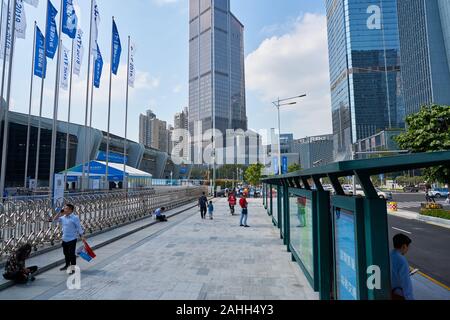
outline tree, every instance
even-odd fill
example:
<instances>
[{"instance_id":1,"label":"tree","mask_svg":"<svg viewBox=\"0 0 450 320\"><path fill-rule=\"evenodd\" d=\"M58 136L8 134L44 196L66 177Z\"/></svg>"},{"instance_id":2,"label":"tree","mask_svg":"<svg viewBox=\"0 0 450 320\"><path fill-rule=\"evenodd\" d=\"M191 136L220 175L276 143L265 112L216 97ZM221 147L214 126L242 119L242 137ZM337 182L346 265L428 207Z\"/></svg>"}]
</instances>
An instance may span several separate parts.
<instances>
[{"instance_id":1,"label":"tree","mask_svg":"<svg viewBox=\"0 0 450 320\"><path fill-rule=\"evenodd\" d=\"M291 164L288 168L288 172L291 173L296 172L302 170L301 166L299 164L295 163L293 164Z\"/></svg>"},{"instance_id":2,"label":"tree","mask_svg":"<svg viewBox=\"0 0 450 320\"><path fill-rule=\"evenodd\" d=\"M254 186L260 184L261 180L261 174L262 170L264 167L262 164L258 163L259 164L254 164L250 166L249 166L245 172L245 181Z\"/></svg>"},{"instance_id":3,"label":"tree","mask_svg":"<svg viewBox=\"0 0 450 320\"><path fill-rule=\"evenodd\" d=\"M419 113L408 116L406 120L408 130L396 138L397 143L399 144L400 148L412 151L414 153L450 150L450 106L445 106L434 105L422 107ZM434 181L450 184L450 166L440 166L432 168L425 169L424 174L428 181Z\"/></svg>"}]
</instances>

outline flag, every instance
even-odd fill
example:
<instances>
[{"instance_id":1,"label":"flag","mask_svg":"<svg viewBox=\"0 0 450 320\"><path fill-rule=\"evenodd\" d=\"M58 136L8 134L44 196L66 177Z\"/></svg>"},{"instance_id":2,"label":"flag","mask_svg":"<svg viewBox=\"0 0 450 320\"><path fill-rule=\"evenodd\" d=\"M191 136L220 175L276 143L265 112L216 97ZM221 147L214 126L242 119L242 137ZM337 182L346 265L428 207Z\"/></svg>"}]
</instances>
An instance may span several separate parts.
<instances>
[{"instance_id":1,"label":"flag","mask_svg":"<svg viewBox=\"0 0 450 320\"><path fill-rule=\"evenodd\" d=\"M60 85L62 89L67 91L68 89L70 73L70 51L63 45L62 44L61 51L61 59L62 63L60 71Z\"/></svg>"},{"instance_id":2,"label":"flag","mask_svg":"<svg viewBox=\"0 0 450 320\"><path fill-rule=\"evenodd\" d=\"M134 58L136 50L136 47L134 43L132 41L130 44L130 55L128 73L128 85L133 88L134 88L134 86L136 75L135 65Z\"/></svg>"},{"instance_id":3,"label":"flag","mask_svg":"<svg viewBox=\"0 0 450 320\"><path fill-rule=\"evenodd\" d=\"M92 261L95 257L96 259L96 255L94 252L85 240L83 240L83 246L77 249L77 255L78 255L83 259L88 262Z\"/></svg>"},{"instance_id":4,"label":"flag","mask_svg":"<svg viewBox=\"0 0 450 320\"><path fill-rule=\"evenodd\" d=\"M34 75L40 77L40 78L44 78L46 77L46 73L47 59L44 51L45 39L40 29L36 25L36 41L34 71Z\"/></svg>"},{"instance_id":5,"label":"flag","mask_svg":"<svg viewBox=\"0 0 450 320\"><path fill-rule=\"evenodd\" d=\"M100 20L100 16L98 6L96 0L94 0L93 5L93 10L91 20L92 18L91 24L92 22L92 31L91 38L92 50L91 54L95 56L96 55L97 45L98 35L98 31Z\"/></svg>"},{"instance_id":6,"label":"flag","mask_svg":"<svg viewBox=\"0 0 450 320\"><path fill-rule=\"evenodd\" d=\"M78 29L77 34L75 40L75 47L73 59L74 69L74 74L78 76L80 75L81 67L83 58L84 50L83 44L82 41L83 31L80 29Z\"/></svg>"},{"instance_id":7,"label":"flag","mask_svg":"<svg viewBox=\"0 0 450 320\"><path fill-rule=\"evenodd\" d=\"M46 53L47 57L53 59L56 53L59 41L59 38L56 24L55 19L58 12L52 4L50 0L48 0L48 11L47 13L48 17L46 29Z\"/></svg>"},{"instance_id":8,"label":"flag","mask_svg":"<svg viewBox=\"0 0 450 320\"><path fill-rule=\"evenodd\" d=\"M94 86L97 88L101 87L100 86L100 82L102 73L103 65L103 61L101 53L97 43L96 48L96 54L94 70Z\"/></svg>"},{"instance_id":9,"label":"flag","mask_svg":"<svg viewBox=\"0 0 450 320\"><path fill-rule=\"evenodd\" d=\"M117 75L118 70L120 62L121 54L122 50L120 38L117 26L114 20L113 21L113 29L112 34L113 50L112 63L111 65L113 74Z\"/></svg>"},{"instance_id":10,"label":"flag","mask_svg":"<svg viewBox=\"0 0 450 320\"><path fill-rule=\"evenodd\" d=\"M71 39L75 39L77 31L77 29L78 19L74 8L73 1L74 0L63 0L63 11L62 32L69 36Z\"/></svg>"},{"instance_id":11,"label":"flag","mask_svg":"<svg viewBox=\"0 0 450 320\"><path fill-rule=\"evenodd\" d=\"M26 3L31 5L36 8L37 8L39 4L39 0L22 0Z\"/></svg>"},{"instance_id":12,"label":"flag","mask_svg":"<svg viewBox=\"0 0 450 320\"><path fill-rule=\"evenodd\" d=\"M4 59L5 49L6 47L6 60L9 61L9 59L11 48L11 41L12 37L11 32L10 32L12 28L11 19L11 13L8 9L8 4L3 1L2 5L2 9L3 15L7 14L7 18L4 17L2 22L1 29L0 41L1 45L0 55L0 59Z\"/></svg>"},{"instance_id":13,"label":"flag","mask_svg":"<svg viewBox=\"0 0 450 320\"><path fill-rule=\"evenodd\" d=\"M16 15L15 20L16 18L16 23L15 27L16 31L15 34L17 38L24 39L26 38L26 30L27 26L25 10L23 0L17 0L16 5Z\"/></svg>"}]
</instances>

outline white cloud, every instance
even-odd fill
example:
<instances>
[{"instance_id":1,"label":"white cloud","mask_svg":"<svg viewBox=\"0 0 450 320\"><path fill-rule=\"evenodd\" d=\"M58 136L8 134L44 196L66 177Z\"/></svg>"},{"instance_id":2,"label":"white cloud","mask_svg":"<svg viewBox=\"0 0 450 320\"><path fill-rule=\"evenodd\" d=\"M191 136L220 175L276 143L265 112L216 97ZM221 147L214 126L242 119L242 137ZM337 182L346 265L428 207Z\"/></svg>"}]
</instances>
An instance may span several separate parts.
<instances>
[{"instance_id":1,"label":"white cloud","mask_svg":"<svg viewBox=\"0 0 450 320\"><path fill-rule=\"evenodd\" d=\"M278 97L290 97L300 94L307 93L307 98L299 101L298 105L287 107L282 113L282 132L293 132L297 138L326 133L331 133L331 111L329 77L326 17L322 15L307 13L292 24L292 30L282 35L269 38L263 41L258 49L248 55L246 59L246 79L247 89L258 96L261 102L268 106ZM265 115L273 128L273 119L274 109L267 108ZM249 106L250 113L253 106ZM258 121L262 120L260 115Z\"/></svg>"},{"instance_id":2,"label":"white cloud","mask_svg":"<svg viewBox=\"0 0 450 320\"><path fill-rule=\"evenodd\" d=\"M183 85L180 84L176 85L173 89L173 93L174 93L176 94L181 92L183 88Z\"/></svg>"},{"instance_id":3,"label":"white cloud","mask_svg":"<svg viewBox=\"0 0 450 320\"><path fill-rule=\"evenodd\" d=\"M163 6L171 4L174 4L179 2L179 0L152 0L152 2L158 6Z\"/></svg>"}]
</instances>

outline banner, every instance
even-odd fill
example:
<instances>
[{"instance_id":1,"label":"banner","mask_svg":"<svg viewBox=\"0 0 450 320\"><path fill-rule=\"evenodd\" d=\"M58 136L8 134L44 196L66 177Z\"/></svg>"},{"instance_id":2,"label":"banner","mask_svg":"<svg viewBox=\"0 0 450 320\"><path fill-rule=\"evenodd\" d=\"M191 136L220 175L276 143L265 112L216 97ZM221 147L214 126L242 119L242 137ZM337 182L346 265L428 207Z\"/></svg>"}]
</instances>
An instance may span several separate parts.
<instances>
[{"instance_id":1,"label":"banner","mask_svg":"<svg viewBox=\"0 0 450 320\"><path fill-rule=\"evenodd\" d=\"M73 56L74 71L73 71L75 75L79 76L81 71L82 61L83 59L84 49L82 40L83 32L81 29L78 29L77 34L75 39L74 58Z\"/></svg>"},{"instance_id":2,"label":"banner","mask_svg":"<svg viewBox=\"0 0 450 320\"><path fill-rule=\"evenodd\" d=\"M15 36L20 39L25 39L26 37L26 30L27 26L25 10L23 0L17 0L16 5L16 23L15 27L16 31Z\"/></svg>"},{"instance_id":3,"label":"banner","mask_svg":"<svg viewBox=\"0 0 450 320\"><path fill-rule=\"evenodd\" d=\"M36 8L37 8L39 4L39 0L22 0L26 3L31 5Z\"/></svg>"},{"instance_id":4,"label":"banner","mask_svg":"<svg viewBox=\"0 0 450 320\"><path fill-rule=\"evenodd\" d=\"M118 70L120 63L121 54L122 50L120 38L116 23L113 21L112 41L113 45L112 69L112 71L113 75L117 75Z\"/></svg>"},{"instance_id":5,"label":"banner","mask_svg":"<svg viewBox=\"0 0 450 320\"><path fill-rule=\"evenodd\" d=\"M103 61L101 53L97 43L96 50L96 56L94 70L94 86L97 88L101 87L100 86L100 82L102 73L103 65Z\"/></svg>"},{"instance_id":6,"label":"banner","mask_svg":"<svg viewBox=\"0 0 450 320\"><path fill-rule=\"evenodd\" d=\"M47 65L46 61L47 59L44 51L45 39L40 29L36 25L36 41L34 71L34 75L39 77L41 78L45 78L46 76L46 65Z\"/></svg>"},{"instance_id":7,"label":"banner","mask_svg":"<svg viewBox=\"0 0 450 320\"><path fill-rule=\"evenodd\" d=\"M134 60L136 49L136 47L134 43L132 41L130 44L130 55L128 81L128 85L133 88L134 88L134 86L136 75L135 64Z\"/></svg>"},{"instance_id":8,"label":"banner","mask_svg":"<svg viewBox=\"0 0 450 320\"><path fill-rule=\"evenodd\" d=\"M91 54L95 56L96 56L97 46L98 35L98 31L100 20L100 16L98 6L96 0L93 0L93 10L91 19L92 21L92 31L91 38L92 50Z\"/></svg>"},{"instance_id":9,"label":"banner","mask_svg":"<svg viewBox=\"0 0 450 320\"><path fill-rule=\"evenodd\" d=\"M56 22L55 21L56 16L58 12L52 4L50 0L48 0L48 11L47 13L48 17L46 29L46 54L50 59L54 59L58 47L59 39Z\"/></svg>"},{"instance_id":10,"label":"banner","mask_svg":"<svg viewBox=\"0 0 450 320\"><path fill-rule=\"evenodd\" d=\"M63 45L62 44L61 57L61 63L62 61L60 72L60 87L64 90L68 90L70 74L70 51Z\"/></svg>"},{"instance_id":11,"label":"banner","mask_svg":"<svg viewBox=\"0 0 450 320\"><path fill-rule=\"evenodd\" d=\"M78 20L73 4L73 0L63 0L63 11L62 32L67 35L72 39L75 39L77 32L77 28Z\"/></svg>"}]
</instances>

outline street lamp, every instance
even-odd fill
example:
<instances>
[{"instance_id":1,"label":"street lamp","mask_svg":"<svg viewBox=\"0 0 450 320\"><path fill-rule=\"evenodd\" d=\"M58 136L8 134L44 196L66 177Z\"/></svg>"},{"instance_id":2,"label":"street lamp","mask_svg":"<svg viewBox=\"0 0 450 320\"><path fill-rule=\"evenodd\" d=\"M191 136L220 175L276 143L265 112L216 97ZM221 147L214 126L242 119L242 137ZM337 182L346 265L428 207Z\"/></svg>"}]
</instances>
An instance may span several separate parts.
<instances>
[{"instance_id":1,"label":"street lamp","mask_svg":"<svg viewBox=\"0 0 450 320\"><path fill-rule=\"evenodd\" d=\"M297 105L297 102L287 102L289 101L297 99L306 97L307 95L305 94L297 96L293 97L284 99L278 99L277 101L273 102L273 105L277 108L278 114L278 126L279 132L278 153L278 167L279 175L282 175L282 165L281 160L282 162L281 151L281 125L280 108L283 106Z\"/></svg>"}]
</instances>

